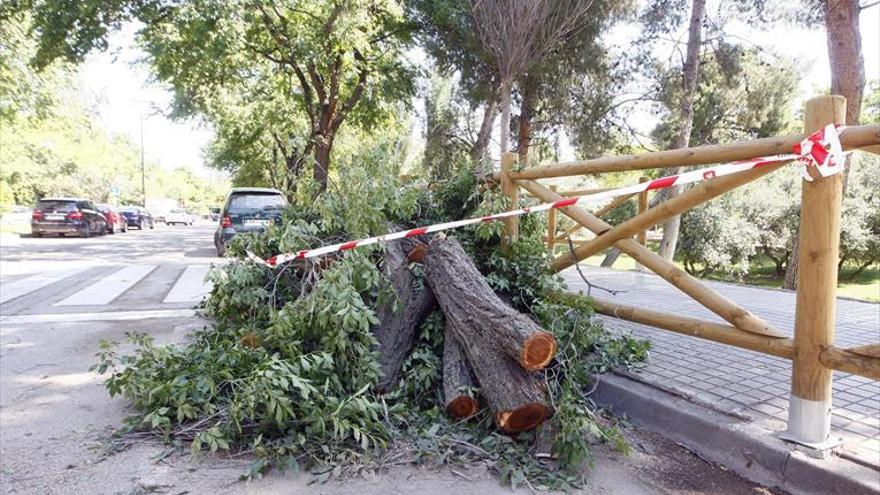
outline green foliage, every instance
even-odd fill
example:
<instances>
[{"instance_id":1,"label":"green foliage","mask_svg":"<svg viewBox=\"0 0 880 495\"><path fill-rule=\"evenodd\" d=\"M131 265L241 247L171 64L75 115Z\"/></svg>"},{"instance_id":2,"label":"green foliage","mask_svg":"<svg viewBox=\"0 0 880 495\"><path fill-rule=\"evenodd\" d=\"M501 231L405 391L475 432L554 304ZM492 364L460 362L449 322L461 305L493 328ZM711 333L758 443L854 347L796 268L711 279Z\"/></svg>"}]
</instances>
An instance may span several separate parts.
<instances>
[{"instance_id":1,"label":"green foliage","mask_svg":"<svg viewBox=\"0 0 880 495\"><path fill-rule=\"evenodd\" d=\"M387 444L406 445L413 462L450 463L488 460L504 482L515 486L526 482L542 488L571 488L584 482L582 468L594 441L608 441L625 448L615 426L598 416L590 402L591 374L645 359L648 343L610 334L591 320L592 308L583 296L563 295L561 278L551 274L541 238L543 221L536 217L522 220L522 238L504 252L498 251L499 233L491 224L450 232L465 245L495 290L554 334L560 347L556 359L544 372L555 409L553 442L559 460L536 459L531 452L534 432L511 437L496 432L490 411L483 411L472 421L451 424L442 409L443 314L436 311L422 324L415 348L403 364L402 378L394 391L381 397L371 390L380 377L372 328L378 322L374 308L393 297L381 266L382 246L349 251L340 256L291 263L274 270L242 259L247 249L262 257L380 231L392 222L409 225L505 207L500 193L477 195L472 171L459 173L432 192L402 186L397 179L372 175L370 166L345 172L346 190L329 189L310 205L298 203L285 213L283 222L262 234L237 237L228 248L232 261L209 272L214 288L203 309L216 323L193 334L188 342L177 345L157 345L144 335L129 336L137 348L132 355L119 355L112 344L103 343L96 370L111 374L106 383L109 393L127 398L139 413L128 421L128 429L151 431L169 439L189 443L193 452L251 451L258 457L247 476L257 476L267 469L304 466L318 473L344 473L348 466L380 464ZM352 190L369 200L352 201Z\"/></svg>"},{"instance_id":2,"label":"green foliage","mask_svg":"<svg viewBox=\"0 0 880 495\"><path fill-rule=\"evenodd\" d=\"M686 212L682 216L679 257L688 272L704 276L719 272L734 279L741 278L748 273L750 263L759 255L767 256L774 264L777 277L784 274L799 224L801 178L795 165L791 165L757 181L744 186ZM876 173L876 159L864 153L857 153L851 156L847 190L843 201L841 218L840 267L852 266L854 270L847 275L852 279L880 259L880 218L877 213L880 209L880 198L877 193L880 188Z\"/></svg>"},{"instance_id":3,"label":"green foliage","mask_svg":"<svg viewBox=\"0 0 880 495\"><path fill-rule=\"evenodd\" d=\"M83 97L85 92L78 82L78 75L72 67L59 62L46 67L39 73L28 64L36 54L37 45L27 33L32 18L22 13L0 23L0 144L0 187L4 192L4 201L32 205L38 198L49 195L82 196L103 202L140 203L141 195L140 151L126 138L109 134ZM178 200L181 205L202 212L219 203L228 188L222 181L211 181L200 178L183 166L171 171L147 162L148 197L163 196ZM117 196L110 194L113 188L119 191Z\"/></svg>"}]
</instances>

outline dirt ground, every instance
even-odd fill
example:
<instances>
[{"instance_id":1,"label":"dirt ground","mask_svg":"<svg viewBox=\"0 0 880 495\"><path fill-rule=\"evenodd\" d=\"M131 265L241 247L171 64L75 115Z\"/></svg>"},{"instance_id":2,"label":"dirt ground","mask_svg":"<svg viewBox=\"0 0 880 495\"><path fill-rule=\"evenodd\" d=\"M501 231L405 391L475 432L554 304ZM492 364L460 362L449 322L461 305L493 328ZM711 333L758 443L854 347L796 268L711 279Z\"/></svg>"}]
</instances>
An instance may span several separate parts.
<instances>
[{"instance_id":1,"label":"dirt ground","mask_svg":"<svg viewBox=\"0 0 880 495\"><path fill-rule=\"evenodd\" d=\"M0 493L5 494L262 494L301 493L378 495L419 492L423 495L454 493L479 493L487 495L511 492L483 468L434 470L413 466L399 467L367 477L312 485L310 474L269 475L259 480L240 482L239 477L250 462L245 459L202 458L197 460L187 455L169 454L168 448L160 445L137 445L121 452L107 453L103 440L130 412L122 399L109 399L100 377L89 371L100 339L120 339L124 330L147 332L164 342L179 341L200 321L163 319L118 323L92 322L15 325L0 324ZM633 449L627 457L604 446L598 446L585 494L757 494L784 493L763 488L719 467L707 463L684 448L649 432L631 429L625 432Z\"/></svg>"}]
</instances>

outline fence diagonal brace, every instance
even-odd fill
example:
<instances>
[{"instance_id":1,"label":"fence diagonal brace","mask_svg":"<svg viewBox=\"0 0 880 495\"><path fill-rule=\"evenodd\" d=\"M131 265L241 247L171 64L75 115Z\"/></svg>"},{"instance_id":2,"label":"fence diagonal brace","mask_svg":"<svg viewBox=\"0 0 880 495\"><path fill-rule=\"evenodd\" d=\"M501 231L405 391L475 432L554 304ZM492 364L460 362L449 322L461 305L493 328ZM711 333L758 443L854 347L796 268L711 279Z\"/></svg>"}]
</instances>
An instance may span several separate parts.
<instances>
[{"instance_id":1,"label":"fence diagonal brace","mask_svg":"<svg viewBox=\"0 0 880 495\"><path fill-rule=\"evenodd\" d=\"M617 240L614 245L643 265L737 328L755 334L785 339L787 336L769 324L715 291L677 267L672 263L657 255L630 238ZM583 209L576 206L559 208L566 215L598 235L611 229L610 225ZM548 188L532 180L518 180L516 182L542 201L551 202L566 199Z\"/></svg>"},{"instance_id":2,"label":"fence diagonal brace","mask_svg":"<svg viewBox=\"0 0 880 495\"><path fill-rule=\"evenodd\" d=\"M553 270L558 272L611 246L618 240L631 237L669 218L682 213L698 205L715 198L729 191L763 176L784 166L785 162L761 167L721 177L704 182L626 221L597 237L577 247L573 256L567 255L560 256L552 265Z\"/></svg>"}]
</instances>

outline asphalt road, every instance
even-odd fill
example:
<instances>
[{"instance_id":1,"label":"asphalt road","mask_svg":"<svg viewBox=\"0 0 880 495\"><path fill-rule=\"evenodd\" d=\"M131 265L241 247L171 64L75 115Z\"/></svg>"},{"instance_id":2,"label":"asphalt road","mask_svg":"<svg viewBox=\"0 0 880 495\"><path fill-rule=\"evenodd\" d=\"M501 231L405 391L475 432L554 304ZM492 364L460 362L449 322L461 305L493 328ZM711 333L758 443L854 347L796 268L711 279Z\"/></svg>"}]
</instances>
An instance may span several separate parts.
<instances>
[{"instance_id":1,"label":"asphalt road","mask_svg":"<svg viewBox=\"0 0 880 495\"><path fill-rule=\"evenodd\" d=\"M134 319L138 312L192 308L211 288L203 280L211 263L221 261L215 255L212 238L214 228L212 224L190 226L157 226L157 228L89 238L35 238L4 235L0 240L0 322L19 321L38 322L41 315L53 321L82 321L86 314L125 312Z\"/></svg>"}]
</instances>

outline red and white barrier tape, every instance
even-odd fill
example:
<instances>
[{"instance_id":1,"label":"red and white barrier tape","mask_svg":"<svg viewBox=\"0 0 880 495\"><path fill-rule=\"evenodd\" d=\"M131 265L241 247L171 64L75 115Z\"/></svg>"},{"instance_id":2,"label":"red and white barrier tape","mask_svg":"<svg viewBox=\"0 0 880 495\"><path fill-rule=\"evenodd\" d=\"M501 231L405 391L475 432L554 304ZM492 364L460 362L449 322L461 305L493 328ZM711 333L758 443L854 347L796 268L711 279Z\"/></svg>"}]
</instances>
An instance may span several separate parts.
<instances>
[{"instance_id":1,"label":"red and white barrier tape","mask_svg":"<svg viewBox=\"0 0 880 495\"><path fill-rule=\"evenodd\" d=\"M757 158L709 167L660 178L647 182L587 195L485 216L437 224L311 249L277 255L263 260L251 252L247 252L248 258L258 263L273 267L292 260L307 259L331 253L344 251L363 246L442 231L501 219L576 205L585 204L646 191L662 189L674 186L700 182L772 164L788 161L799 160L804 164L803 175L806 180L813 181L806 168L814 165L821 176L826 177L842 171L844 166L844 155L839 139L839 131L843 128L828 125L794 146L794 153Z\"/></svg>"}]
</instances>

